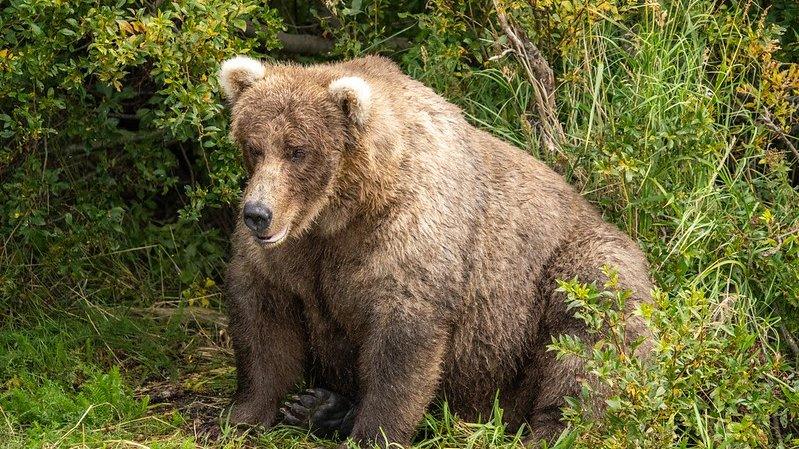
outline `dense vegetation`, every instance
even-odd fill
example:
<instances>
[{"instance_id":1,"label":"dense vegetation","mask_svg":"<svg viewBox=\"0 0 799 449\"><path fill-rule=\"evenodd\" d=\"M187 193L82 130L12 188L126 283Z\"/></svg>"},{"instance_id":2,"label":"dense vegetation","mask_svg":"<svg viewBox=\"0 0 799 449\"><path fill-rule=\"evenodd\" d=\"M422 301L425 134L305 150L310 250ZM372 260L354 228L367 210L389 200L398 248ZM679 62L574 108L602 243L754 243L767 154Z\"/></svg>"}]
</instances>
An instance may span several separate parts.
<instances>
[{"instance_id":1,"label":"dense vegetation","mask_svg":"<svg viewBox=\"0 0 799 449\"><path fill-rule=\"evenodd\" d=\"M394 58L407 72L464 108L471 122L517 144L558 169L646 250L659 288L654 307L641 310L657 331L657 352L651 364L624 358L612 336L590 349L567 337L553 342L553 350L584 357L599 378L614 389L604 418L584 417L577 397L566 411L570 430L554 445L561 448L682 447L799 447L799 64L799 5L794 1L633 0L427 1L350 0L343 2L228 0L8 0L0 5L0 407L0 444L9 447L192 447L196 444L235 447L253 442L268 447L314 447L321 444L297 429L281 428L268 432L202 432L207 421L222 420L234 381L220 285L234 209L244 178L237 151L226 138L226 117L215 76L220 60L235 54L311 63L377 52ZM450 414L443 403L420 428L419 447L511 447L519 438L505 433L499 409L487 423L465 423ZM536 106L536 92L497 19L500 12L535 45L554 70L557 134ZM587 286L564 279L571 303L590 325L618 329L625 319L615 311L626 295L613 285ZM541 140L554 135L558 146L552 151Z\"/></svg>"}]
</instances>

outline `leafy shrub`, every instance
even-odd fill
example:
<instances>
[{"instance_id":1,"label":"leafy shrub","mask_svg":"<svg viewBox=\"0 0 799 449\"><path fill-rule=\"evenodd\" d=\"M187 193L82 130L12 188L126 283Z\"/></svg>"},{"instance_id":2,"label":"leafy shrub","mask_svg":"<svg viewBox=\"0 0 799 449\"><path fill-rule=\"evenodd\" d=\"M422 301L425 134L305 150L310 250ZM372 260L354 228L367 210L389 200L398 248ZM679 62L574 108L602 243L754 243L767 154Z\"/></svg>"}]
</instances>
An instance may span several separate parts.
<instances>
[{"instance_id":1,"label":"leafy shrub","mask_svg":"<svg viewBox=\"0 0 799 449\"><path fill-rule=\"evenodd\" d=\"M275 48L281 23L274 11L260 1L180 1L54 2L18 0L4 5L0 19L0 133L5 143L0 151L2 167L0 234L13 250L2 253L4 270L0 290L9 297L27 296L25 285L35 278L58 285L48 274L98 282L98 274L108 268L106 284L129 271L130 264L144 261L147 270L162 274L178 271L178 279L186 283L215 270L225 250L216 228L174 221L181 209L185 218L197 220L204 205L218 207L236 201L242 176L235 150L224 140L226 123L214 80L219 61L233 54ZM245 38L246 27L258 30L256 39ZM108 266L96 263L104 258L121 263ZM118 288L107 285L93 285L93 289ZM35 274L22 267L39 266Z\"/></svg>"},{"instance_id":2,"label":"leafy shrub","mask_svg":"<svg viewBox=\"0 0 799 449\"><path fill-rule=\"evenodd\" d=\"M764 2L768 12L768 21L782 28L780 59L786 61L799 61L799 4L790 0L775 0L770 2Z\"/></svg>"},{"instance_id":3,"label":"leafy shrub","mask_svg":"<svg viewBox=\"0 0 799 449\"><path fill-rule=\"evenodd\" d=\"M629 293L619 289L614 281L614 274L610 272L603 291L575 280L561 283L561 290L567 293L570 305L585 322L592 334L604 332L616 338L605 338L589 347L575 337L562 336L550 345L561 357L570 356L579 358L604 387L615 393L605 401L606 410L600 419L585 413L586 405L596 403L596 391L586 383L581 397L570 402L564 415L577 434L573 447L597 448L632 447L791 447L799 443L799 435L783 436L779 428L787 428L799 418L799 380L771 345L770 339L774 334L773 323L739 311L752 309L745 298L728 295L709 297L700 290L683 290L673 295L657 292L654 306L646 305L637 311L648 320L655 331L653 356L647 361L625 356L623 340L625 317L620 311Z\"/></svg>"}]
</instances>

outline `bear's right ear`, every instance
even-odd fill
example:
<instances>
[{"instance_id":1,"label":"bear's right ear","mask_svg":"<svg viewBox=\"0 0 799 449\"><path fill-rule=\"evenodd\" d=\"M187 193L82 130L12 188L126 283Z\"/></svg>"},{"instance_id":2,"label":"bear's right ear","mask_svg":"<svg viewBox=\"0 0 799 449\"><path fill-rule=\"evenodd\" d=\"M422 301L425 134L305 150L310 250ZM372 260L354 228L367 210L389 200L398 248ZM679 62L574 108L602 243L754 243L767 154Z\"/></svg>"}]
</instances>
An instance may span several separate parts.
<instances>
[{"instance_id":1,"label":"bear's right ear","mask_svg":"<svg viewBox=\"0 0 799 449\"><path fill-rule=\"evenodd\" d=\"M260 61L244 56L237 56L225 61L221 66L218 76L220 84L226 97L232 102L236 101L243 91L254 83L264 78L266 74L266 68Z\"/></svg>"},{"instance_id":2,"label":"bear's right ear","mask_svg":"<svg viewBox=\"0 0 799 449\"><path fill-rule=\"evenodd\" d=\"M356 125L361 127L368 121L371 105L372 91L370 85L362 78L355 76L345 76L332 81L328 87L328 90L335 100L343 110L346 116Z\"/></svg>"}]
</instances>

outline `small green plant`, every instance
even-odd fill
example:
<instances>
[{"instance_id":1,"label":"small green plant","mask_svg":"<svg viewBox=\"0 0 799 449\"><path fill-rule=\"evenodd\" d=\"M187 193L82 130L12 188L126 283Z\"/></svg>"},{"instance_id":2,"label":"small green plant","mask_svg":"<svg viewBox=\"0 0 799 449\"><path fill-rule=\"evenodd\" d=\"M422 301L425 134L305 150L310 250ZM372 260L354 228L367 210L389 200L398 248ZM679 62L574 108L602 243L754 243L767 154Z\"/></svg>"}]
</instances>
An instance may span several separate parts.
<instances>
[{"instance_id":1,"label":"small green plant","mask_svg":"<svg viewBox=\"0 0 799 449\"><path fill-rule=\"evenodd\" d=\"M624 303L629 293L618 288L613 271L607 271L609 279L602 289L573 280L560 283L560 291L565 293L576 316L585 322L590 333L602 336L597 343L589 346L576 337L562 336L554 340L551 349L557 351L559 357L575 357L583 362L592 379L586 380L581 396L570 400L564 416L576 435L573 448L665 447L747 447L751 448L794 447L799 441L796 429L788 426L799 418L799 380L771 343L775 335L773 323L750 314L740 315L739 310L751 310L751 299L736 295L720 294L708 297L704 291L692 289L669 295L661 291L654 292L654 304L645 304L635 312L646 319L654 332L652 353L645 359L630 356L635 345L626 350L624 339ZM606 409L599 416L585 413L600 399ZM608 399L597 395L607 391L613 392Z\"/></svg>"}]
</instances>

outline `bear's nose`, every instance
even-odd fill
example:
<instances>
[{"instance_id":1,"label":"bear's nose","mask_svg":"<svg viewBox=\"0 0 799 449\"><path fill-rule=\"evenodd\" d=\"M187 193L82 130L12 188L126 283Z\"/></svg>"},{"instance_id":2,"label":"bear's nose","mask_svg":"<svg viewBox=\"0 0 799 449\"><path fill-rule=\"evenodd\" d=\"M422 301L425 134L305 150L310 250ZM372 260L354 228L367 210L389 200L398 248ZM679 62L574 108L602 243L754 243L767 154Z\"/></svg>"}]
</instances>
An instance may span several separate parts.
<instances>
[{"instance_id":1,"label":"bear's nose","mask_svg":"<svg viewBox=\"0 0 799 449\"><path fill-rule=\"evenodd\" d=\"M243 214L245 223L248 228L255 233L260 234L269 227L272 217L272 213L270 209L260 202L247 202L244 206Z\"/></svg>"}]
</instances>

